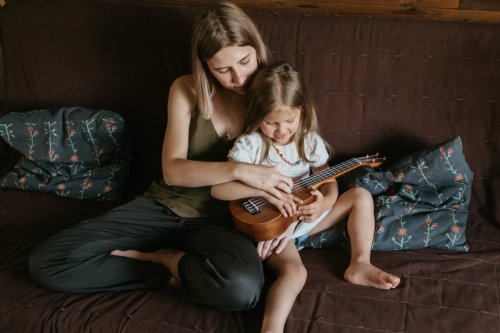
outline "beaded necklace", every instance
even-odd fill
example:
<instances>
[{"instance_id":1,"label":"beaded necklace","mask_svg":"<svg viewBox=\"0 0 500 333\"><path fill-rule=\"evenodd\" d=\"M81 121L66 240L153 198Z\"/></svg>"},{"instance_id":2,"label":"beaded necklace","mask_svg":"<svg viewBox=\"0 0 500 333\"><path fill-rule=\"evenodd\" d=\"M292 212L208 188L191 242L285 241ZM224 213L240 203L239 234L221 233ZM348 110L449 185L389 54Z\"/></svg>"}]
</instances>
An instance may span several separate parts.
<instances>
[{"instance_id":1,"label":"beaded necklace","mask_svg":"<svg viewBox=\"0 0 500 333\"><path fill-rule=\"evenodd\" d=\"M291 166L294 166L299 164L300 162L299 160L294 163L287 159L277 146L273 143L272 142L272 146L280 158L286 163Z\"/></svg>"}]
</instances>

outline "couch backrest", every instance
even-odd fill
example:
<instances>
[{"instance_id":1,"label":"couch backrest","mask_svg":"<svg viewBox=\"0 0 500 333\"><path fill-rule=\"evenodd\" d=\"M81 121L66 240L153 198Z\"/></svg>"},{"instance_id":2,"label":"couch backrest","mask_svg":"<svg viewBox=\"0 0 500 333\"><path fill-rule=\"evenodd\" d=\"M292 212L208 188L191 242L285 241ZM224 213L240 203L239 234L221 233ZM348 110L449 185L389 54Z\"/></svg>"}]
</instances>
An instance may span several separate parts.
<instances>
[{"instance_id":1,"label":"couch backrest","mask_svg":"<svg viewBox=\"0 0 500 333\"><path fill-rule=\"evenodd\" d=\"M500 90L500 25L457 22L390 19L343 15L307 15L286 13L249 11L269 46L274 60L286 60L294 64L303 74L316 103L323 135L334 146L338 160L357 155L376 152L395 158L458 135L462 137L466 157L475 175L471 211L492 216L499 222L500 154L499 108ZM135 158L130 186L131 191L138 193L145 189L150 181L161 176L160 154L166 119L166 106L169 86L176 77L189 71L189 41L192 24L205 8L163 4L159 1L147 3L125 1L39 1L17 0L0 9L1 29L6 68L6 96L4 112L68 105L75 105L112 110L121 113L133 127Z\"/></svg>"}]
</instances>

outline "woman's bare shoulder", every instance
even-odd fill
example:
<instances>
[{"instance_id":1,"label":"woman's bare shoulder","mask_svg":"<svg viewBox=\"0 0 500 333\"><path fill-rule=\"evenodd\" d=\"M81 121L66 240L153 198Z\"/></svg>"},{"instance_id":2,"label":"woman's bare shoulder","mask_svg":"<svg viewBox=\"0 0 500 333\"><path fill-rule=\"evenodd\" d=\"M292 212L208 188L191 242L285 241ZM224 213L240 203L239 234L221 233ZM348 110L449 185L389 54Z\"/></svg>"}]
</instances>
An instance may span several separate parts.
<instances>
[{"instance_id":1,"label":"woman's bare shoulder","mask_svg":"<svg viewBox=\"0 0 500 333\"><path fill-rule=\"evenodd\" d=\"M196 95L193 83L193 79L191 75L185 75L177 78L172 84L170 88L169 97L169 110L185 110L186 114L190 114L193 110L195 105Z\"/></svg>"},{"instance_id":2,"label":"woman's bare shoulder","mask_svg":"<svg viewBox=\"0 0 500 333\"><path fill-rule=\"evenodd\" d=\"M195 92L194 83L193 78L191 74L187 74L189 75L185 75L181 76L174 80L171 87L171 91L182 91L186 93L188 93L194 96Z\"/></svg>"}]
</instances>

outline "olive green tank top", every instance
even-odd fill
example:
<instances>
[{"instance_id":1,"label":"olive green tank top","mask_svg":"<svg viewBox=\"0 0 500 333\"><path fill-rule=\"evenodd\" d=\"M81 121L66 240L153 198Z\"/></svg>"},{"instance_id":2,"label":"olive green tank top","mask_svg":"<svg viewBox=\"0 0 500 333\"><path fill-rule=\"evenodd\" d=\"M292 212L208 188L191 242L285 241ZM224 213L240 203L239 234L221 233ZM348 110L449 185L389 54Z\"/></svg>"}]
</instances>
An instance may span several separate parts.
<instances>
[{"instance_id":1,"label":"olive green tank top","mask_svg":"<svg viewBox=\"0 0 500 333\"><path fill-rule=\"evenodd\" d=\"M202 187L191 187L171 186L166 184L163 179L152 183L148 190L144 194L144 196L155 199L161 204L167 207L179 216L192 218L220 216L229 214L228 206L227 202L218 200L213 198L210 193L211 189L210 186ZM197 111L191 120L189 132L188 159L200 161L226 161L228 152L235 141L225 141L219 137L210 119L204 119Z\"/></svg>"}]
</instances>

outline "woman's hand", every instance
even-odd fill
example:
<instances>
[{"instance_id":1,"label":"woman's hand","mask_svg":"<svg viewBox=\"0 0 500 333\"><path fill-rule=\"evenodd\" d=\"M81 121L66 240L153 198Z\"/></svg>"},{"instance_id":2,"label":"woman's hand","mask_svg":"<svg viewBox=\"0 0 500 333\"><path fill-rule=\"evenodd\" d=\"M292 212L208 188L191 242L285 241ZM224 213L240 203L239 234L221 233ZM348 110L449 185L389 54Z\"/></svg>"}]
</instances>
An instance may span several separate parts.
<instances>
[{"instance_id":1,"label":"woman's hand","mask_svg":"<svg viewBox=\"0 0 500 333\"><path fill-rule=\"evenodd\" d=\"M293 216L297 214L298 210L297 204L301 205L304 201L292 194L285 193L277 190L281 192L281 199L277 198L273 195L265 194L263 197L276 207L285 218L288 217Z\"/></svg>"},{"instance_id":2,"label":"woman's hand","mask_svg":"<svg viewBox=\"0 0 500 333\"><path fill-rule=\"evenodd\" d=\"M279 254L283 250L293 234L298 221L291 223L285 232L279 236L271 240L261 241L257 243L257 250L259 257L263 260L267 259L274 253Z\"/></svg>"},{"instance_id":3,"label":"woman's hand","mask_svg":"<svg viewBox=\"0 0 500 333\"><path fill-rule=\"evenodd\" d=\"M277 167L241 163L242 168L244 169L240 174L238 178L240 181L247 185L264 191L278 199L283 199L283 193L292 193L293 181L290 177L282 175Z\"/></svg>"},{"instance_id":4,"label":"woman's hand","mask_svg":"<svg viewBox=\"0 0 500 333\"><path fill-rule=\"evenodd\" d=\"M256 188L264 192L262 196L276 207L284 217L294 216L297 212L297 204L303 204L302 200L292 194L293 182L291 178L281 174L278 168L274 167L258 165L247 165L251 172L247 174L247 178L241 179L242 182L251 187Z\"/></svg>"}]
</instances>

